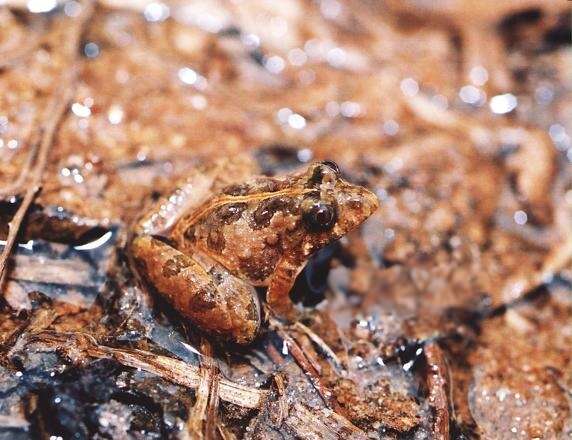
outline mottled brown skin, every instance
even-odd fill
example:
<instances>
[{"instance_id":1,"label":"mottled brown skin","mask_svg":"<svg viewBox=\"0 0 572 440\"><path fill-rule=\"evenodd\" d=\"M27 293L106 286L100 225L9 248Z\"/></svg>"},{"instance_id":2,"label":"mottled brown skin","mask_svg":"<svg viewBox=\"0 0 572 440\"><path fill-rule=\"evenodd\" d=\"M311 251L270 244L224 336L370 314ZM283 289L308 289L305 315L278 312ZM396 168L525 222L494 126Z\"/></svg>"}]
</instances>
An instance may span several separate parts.
<instances>
[{"instance_id":1,"label":"mottled brown skin","mask_svg":"<svg viewBox=\"0 0 572 440\"><path fill-rule=\"evenodd\" d=\"M240 343L248 343L254 339L260 325L260 311L255 286L267 286L267 300L271 311L279 317L291 320L296 318L296 309L288 296L298 274L302 270L311 254L357 227L377 209L378 201L374 194L362 187L350 184L341 178L336 165L330 162L312 164L306 171L279 178L257 177L243 182L236 166L221 161L208 172L199 172L180 185L174 195L161 201L136 227L130 245L130 254L136 272L182 314L201 329Z\"/></svg>"}]
</instances>

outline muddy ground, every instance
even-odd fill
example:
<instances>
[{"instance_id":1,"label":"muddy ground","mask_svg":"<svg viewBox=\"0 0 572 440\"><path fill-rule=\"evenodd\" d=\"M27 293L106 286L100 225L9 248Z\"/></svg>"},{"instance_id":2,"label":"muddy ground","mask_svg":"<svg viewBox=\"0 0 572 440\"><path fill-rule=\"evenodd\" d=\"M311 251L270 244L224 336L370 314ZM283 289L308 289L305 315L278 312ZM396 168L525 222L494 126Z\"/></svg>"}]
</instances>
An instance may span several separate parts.
<instances>
[{"instance_id":1,"label":"muddy ground","mask_svg":"<svg viewBox=\"0 0 572 440\"><path fill-rule=\"evenodd\" d=\"M302 438L307 439L563 439L572 436L572 192L570 3L555 0L426 2L310 0L268 1L79 2L11 1L0 7L0 256L0 439ZM254 344L241 348L202 334L160 299L141 289L128 269L124 243L131 224L145 207L200 163L244 154L260 173L274 175L293 171L314 160L335 159L346 178L376 192L382 206L361 228L319 252L299 276L292 296L306 307L305 319L293 324L268 319Z\"/></svg>"}]
</instances>

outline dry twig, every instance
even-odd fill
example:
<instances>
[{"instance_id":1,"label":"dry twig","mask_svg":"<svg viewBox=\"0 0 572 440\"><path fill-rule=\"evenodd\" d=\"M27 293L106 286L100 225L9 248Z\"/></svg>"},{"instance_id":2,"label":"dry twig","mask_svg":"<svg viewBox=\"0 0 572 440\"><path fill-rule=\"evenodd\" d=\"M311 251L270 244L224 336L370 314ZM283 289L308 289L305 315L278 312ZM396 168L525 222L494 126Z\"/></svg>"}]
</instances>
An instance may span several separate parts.
<instances>
[{"instance_id":1,"label":"dry twig","mask_svg":"<svg viewBox=\"0 0 572 440\"><path fill-rule=\"evenodd\" d=\"M288 427L294 431L297 438L312 440L336 440L340 439L363 440L368 438L364 432L352 424L345 418L334 412L311 408L309 408L297 402L292 408L289 415L284 422Z\"/></svg>"},{"instance_id":2,"label":"dry twig","mask_svg":"<svg viewBox=\"0 0 572 440\"><path fill-rule=\"evenodd\" d=\"M449 403L447 390L448 386L447 377L448 379L448 371L443 352L436 342L430 342L425 345L424 350L427 363L426 381L429 392L428 400L434 411L434 417L433 430L434 438L438 440L445 440L449 439Z\"/></svg>"},{"instance_id":3,"label":"dry twig","mask_svg":"<svg viewBox=\"0 0 572 440\"><path fill-rule=\"evenodd\" d=\"M156 375L171 382L190 388L195 389L199 387L201 379L200 368L182 361L150 352L136 349L130 350L120 349L101 345L89 334L78 332L63 333L43 332L32 337L28 342L39 342L71 354L80 358L84 356L99 359L112 359L126 366L139 369ZM221 377L218 386L220 399L243 407L255 409L260 407L265 400L267 395L266 391L238 384Z\"/></svg>"},{"instance_id":4,"label":"dry twig","mask_svg":"<svg viewBox=\"0 0 572 440\"><path fill-rule=\"evenodd\" d=\"M335 367L339 369L342 368L342 363L341 361L332 349L328 346L324 340L308 327L300 322L296 322L293 327L305 334L314 342L324 354L334 362Z\"/></svg>"},{"instance_id":5,"label":"dry twig","mask_svg":"<svg viewBox=\"0 0 572 440\"><path fill-rule=\"evenodd\" d=\"M33 314L7 338L5 343L0 346L0 351L12 352L17 350L24 345L29 336L42 332L52 324L60 315L51 309L43 308L39 308L33 312Z\"/></svg>"},{"instance_id":6,"label":"dry twig","mask_svg":"<svg viewBox=\"0 0 572 440\"><path fill-rule=\"evenodd\" d=\"M280 373L276 373L273 378L276 385L279 411L277 419L277 425L280 426L282 425L283 421L288 414L288 404L285 395L285 391L284 376Z\"/></svg>"},{"instance_id":7,"label":"dry twig","mask_svg":"<svg viewBox=\"0 0 572 440\"><path fill-rule=\"evenodd\" d=\"M212 349L209 342L204 340L201 346L201 352L205 355L201 357L201 363L199 372L200 376L199 385L197 389L195 405L191 409L187 423L187 430L190 439L197 438L215 438L215 431L218 419L217 414L219 402L219 383L218 370L212 359Z\"/></svg>"},{"instance_id":8,"label":"dry twig","mask_svg":"<svg viewBox=\"0 0 572 440\"><path fill-rule=\"evenodd\" d=\"M333 394L323 382L320 372L320 367L311 356L308 356L304 350L300 346L282 327L280 323L274 319L270 319L271 326L283 340L286 344L290 353L303 372L309 377L312 384L322 398L325 404L339 414L344 415L344 412L335 398Z\"/></svg>"}]
</instances>

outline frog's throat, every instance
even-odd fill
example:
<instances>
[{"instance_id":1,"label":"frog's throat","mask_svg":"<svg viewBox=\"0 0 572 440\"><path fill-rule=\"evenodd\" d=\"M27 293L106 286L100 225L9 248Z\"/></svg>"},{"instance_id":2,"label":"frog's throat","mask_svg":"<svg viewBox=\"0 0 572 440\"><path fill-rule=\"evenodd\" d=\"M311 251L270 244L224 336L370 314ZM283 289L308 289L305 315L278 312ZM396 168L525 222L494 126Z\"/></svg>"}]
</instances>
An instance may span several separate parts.
<instances>
[{"instance_id":1,"label":"frog's throat","mask_svg":"<svg viewBox=\"0 0 572 440\"><path fill-rule=\"evenodd\" d=\"M304 189L293 191L291 188L273 192L267 192L241 196L234 196L224 195L211 200L206 203L189 218L189 222L193 224L204 215L216 208L231 203L247 203L253 201L258 201L283 195L293 196L297 196L310 193L316 193L316 189L312 188L304 188Z\"/></svg>"}]
</instances>

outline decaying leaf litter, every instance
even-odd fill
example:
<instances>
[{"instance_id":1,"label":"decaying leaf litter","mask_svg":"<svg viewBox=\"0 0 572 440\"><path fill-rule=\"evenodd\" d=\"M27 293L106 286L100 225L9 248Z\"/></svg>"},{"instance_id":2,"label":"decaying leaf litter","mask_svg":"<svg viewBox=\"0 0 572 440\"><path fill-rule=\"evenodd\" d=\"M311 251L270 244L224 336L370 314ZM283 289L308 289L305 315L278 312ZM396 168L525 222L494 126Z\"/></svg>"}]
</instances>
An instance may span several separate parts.
<instances>
[{"instance_id":1,"label":"decaying leaf litter","mask_svg":"<svg viewBox=\"0 0 572 440\"><path fill-rule=\"evenodd\" d=\"M251 437L351 438L558 437L570 432L570 256L572 239L570 218L569 55L565 6L552 2L507 2L482 17L475 13L470 25L492 30L494 57L462 31L468 5L460 1L448 10L432 10L434 21L423 25L408 7L368 3L293 2L274 10L256 2L210 5L215 14L180 3L128 10L111 3L67 2L46 13L34 13L17 3L0 8L0 133L3 152L0 171L2 185L3 281L1 435L7 438L66 437L88 438ZM250 155L263 173L286 172L314 159L335 158L348 178L375 190L383 207L362 229L314 258L295 289L312 308L304 321L291 326L274 321L253 345L244 349L221 344L197 333L164 303L139 289L126 269L123 243L129 224L149 199L166 192L174 180L213 156Z\"/></svg>"}]
</instances>

